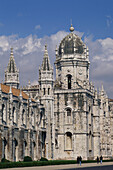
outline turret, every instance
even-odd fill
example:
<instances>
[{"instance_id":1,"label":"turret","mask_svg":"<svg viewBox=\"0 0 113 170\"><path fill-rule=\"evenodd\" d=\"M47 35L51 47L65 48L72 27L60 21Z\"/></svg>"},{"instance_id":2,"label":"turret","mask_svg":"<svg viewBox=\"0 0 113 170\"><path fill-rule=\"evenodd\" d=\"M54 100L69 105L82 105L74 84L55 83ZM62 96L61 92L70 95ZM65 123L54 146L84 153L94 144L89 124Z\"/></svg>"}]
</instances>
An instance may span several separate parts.
<instances>
[{"instance_id":1,"label":"turret","mask_svg":"<svg viewBox=\"0 0 113 170\"><path fill-rule=\"evenodd\" d=\"M78 86L83 87L84 86L84 82L86 81L88 85L89 79L89 64L90 66L89 57L89 51L88 49L81 39L81 37L77 36L74 32L74 27L71 25L70 29L71 33L66 36L60 43L56 57L55 65L56 69L56 80L59 84L61 89L74 89L78 88Z\"/></svg>"},{"instance_id":2,"label":"turret","mask_svg":"<svg viewBox=\"0 0 113 170\"><path fill-rule=\"evenodd\" d=\"M50 62L47 49L47 45L45 45L44 57L42 63L42 64L39 70L39 77L40 93L41 97L47 96L51 96L53 93L53 69L50 63Z\"/></svg>"},{"instance_id":3,"label":"turret","mask_svg":"<svg viewBox=\"0 0 113 170\"><path fill-rule=\"evenodd\" d=\"M5 83L3 84L9 85L10 87L10 85L15 88L18 88L19 86L19 71L16 66L14 57L13 52L13 48L11 48L11 52L9 62L6 70L5 71Z\"/></svg>"},{"instance_id":4,"label":"turret","mask_svg":"<svg viewBox=\"0 0 113 170\"><path fill-rule=\"evenodd\" d=\"M53 159L54 151L54 140L55 142L54 135L54 111L53 107L54 103L53 88L53 69L50 63L50 62L47 49L47 45L45 45L45 48L44 55L41 67L39 70L39 82L40 96L41 105L42 103L45 108L45 114L44 112L46 119L46 142L45 140L46 146L46 155L47 159ZM44 118L44 114L43 116L42 120ZM40 125L43 126L43 123ZM51 148L53 147L53 149ZM51 146L52 144L52 147Z\"/></svg>"}]
</instances>

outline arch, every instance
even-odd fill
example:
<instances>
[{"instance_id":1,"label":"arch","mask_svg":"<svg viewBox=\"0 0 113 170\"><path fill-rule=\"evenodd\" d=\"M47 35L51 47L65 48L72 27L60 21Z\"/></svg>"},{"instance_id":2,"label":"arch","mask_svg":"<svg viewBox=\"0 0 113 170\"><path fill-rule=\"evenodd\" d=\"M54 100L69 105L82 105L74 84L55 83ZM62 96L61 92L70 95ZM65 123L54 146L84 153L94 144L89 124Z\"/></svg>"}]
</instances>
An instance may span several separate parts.
<instances>
[{"instance_id":1,"label":"arch","mask_svg":"<svg viewBox=\"0 0 113 170\"><path fill-rule=\"evenodd\" d=\"M70 132L66 132L65 137L65 146L66 150L72 150L72 133Z\"/></svg>"},{"instance_id":2,"label":"arch","mask_svg":"<svg viewBox=\"0 0 113 170\"><path fill-rule=\"evenodd\" d=\"M32 144L32 157L34 161L36 158L36 143L33 139Z\"/></svg>"},{"instance_id":3,"label":"arch","mask_svg":"<svg viewBox=\"0 0 113 170\"><path fill-rule=\"evenodd\" d=\"M14 161L18 161L18 142L16 138L14 138L13 143L13 159Z\"/></svg>"},{"instance_id":4,"label":"arch","mask_svg":"<svg viewBox=\"0 0 113 170\"><path fill-rule=\"evenodd\" d=\"M24 156L28 156L27 151L27 143L25 139L24 141Z\"/></svg>"},{"instance_id":5,"label":"arch","mask_svg":"<svg viewBox=\"0 0 113 170\"><path fill-rule=\"evenodd\" d=\"M6 158L7 160L7 141L5 137L2 139L2 146L3 144L2 149L2 158Z\"/></svg>"},{"instance_id":6,"label":"arch","mask_svg":"<svg viewBox=\"0 0 113 170\"><path fill-rule=\"evenodd\" d=\"M69 108L67 108L67 116L71 116L71 109Z\"/></svg>"},{"instance_id":7,"label":"arch","mask_svg":"<svg viewBox=\"0 0 113 170\"><path fill-rule=\"evenodd\" d=\"M48 87L48 95L50 95L50 87Z\"/></svg>"}]
</instances>

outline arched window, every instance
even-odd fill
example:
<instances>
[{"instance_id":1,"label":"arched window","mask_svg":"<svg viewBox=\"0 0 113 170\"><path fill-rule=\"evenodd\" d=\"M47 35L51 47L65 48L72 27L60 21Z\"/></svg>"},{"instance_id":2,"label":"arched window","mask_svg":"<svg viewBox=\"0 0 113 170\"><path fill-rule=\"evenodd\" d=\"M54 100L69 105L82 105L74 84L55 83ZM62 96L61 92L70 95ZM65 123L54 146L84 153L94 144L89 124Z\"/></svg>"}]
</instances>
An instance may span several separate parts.
<instances>
[{"instance_id":1,"label":"arched window","mask_svg":"<svg viewBox=\"0 0 113 170\"><path fill-rule=\"evenodd\" d=\"M106 112L104 110L104 117L106 117Z\"/></svg>"},{"instance_id":2,"label":"arched window","mask_svg":"<svg viewBox=\"0 0 113 170\"><path fill-rule=\"evenodd\" d=\"M67 116L71 116L71 109L68 108L67 111Z\"/></svg>"},{"instance_id":3,"label":"arched window","mask_svg":"<svg viewBox=\"0 0 113 170\"><path fill-rule=\"evenodd\" d=\"M68 89L71 89L71 80L72 76L70 75L67 76L68 80Z\"/></svg>"},{"instance_id":4,"label":"arched window","mask_svg":"<svg viewBox=\"0 0 113 170\"><path fill-rule=\"evenodd\" d=\"M68 150L72 150L72 133L71 132L67 132L65 136L65 149Z\"/></svg>"},{"instance_id":5,"label":"arched window","mask_svg":"<svg viewBox=\"0 0 113 170\"><path fill-rule=\"evenodd\" d=\"M55 148L59 147L58 146L58 141L59 140L55 139Z\"/></svg>"},{"instance_id":6,"label":"arched window","mask_svg":"<svg viewBox=\"0 0 113 170\"><path fill-rule=\"evenodd\" d=\"M18 161L18 142L14 137L13 144L13 154L14 152L13 159L14 161Z\"/></svg>"},{"instance_id":7,"label":"arched window","mask_svg":"<svg viewBox=\"0 0 113 170\"><path fill-rule=\"evenodd\" d=\"M48 96L50 93L50 88L48 88Z\"/></svg>"},{"instance_id":8,"label":"arched window","mask_svg":"<svg viewBox=\"0 0 113 170\"><path fill-rule=\"evenodd\" d=\"M32 156L33 160L36 160L36 144L34 140L32 144L33 145L32 150L33 148L32 152Z\"/></svg>"},{"instance_id":9,"label":"arched window","mask_svg":"<svg viewBox=\"0 0 113 170\"><path fill-rule=\"evenodd\" d=\"M6 158L7 160L7 143L6 138L3 138L2 143L3 147L2 145L3 153L2 154L2 158Z\"/></svg>"},{"instance_id":10,"label":"arched window","mask_svg":"<svg viewBox=\"0 0 113 170\"><path fill-rule=\"evenodd\" d=\"M47 94L46 93L46 91L44 87L43 89L43 95Z\"/></svg>"},{"instance_id":11,"label":"arched window","mask_svg":"<svg viewBox=\"0 0 113 170\"><path fill-rule=\"evenodd\" d=\"M71 109L69 107L67 110L67 123L71 123Z\"/></svg>"},{"instance_id":12,"label":"arched window","mask_svg":"<svg viewBox=\"0 0 113 170\"><path fill-rule=\"evenodd\" d=\"M24 156L25 156L29 155L27 153L27 143L25 139L24 142Z\"/></svg>"}]
</instances>

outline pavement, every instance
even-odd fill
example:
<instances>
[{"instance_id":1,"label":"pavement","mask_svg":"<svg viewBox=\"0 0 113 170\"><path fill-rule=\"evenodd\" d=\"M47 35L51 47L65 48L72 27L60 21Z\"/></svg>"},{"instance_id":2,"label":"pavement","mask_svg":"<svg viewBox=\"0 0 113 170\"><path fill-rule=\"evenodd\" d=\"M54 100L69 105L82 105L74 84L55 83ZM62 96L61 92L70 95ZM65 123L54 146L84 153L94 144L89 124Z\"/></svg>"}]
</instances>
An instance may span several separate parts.
<instances>
[{"instance_id":1,"label":"pavement","mask_svg":"<svg viewBox=\"0 0 113 170\"><path fill-rule=\"evenodd\" d=\"M86 170L86 169L90 170L94 170L92 169L97 170L97 169L102 170L113 170L113 162L103 162L102 164L98 163L100 164L94 163L85 163L81 165L82 166L75 164L65 165L61 165L45 166L30 167L18 168L8 168L4 170L76 170L78 169L83 170L81 169Z\"/></svg>"}]
</instances>

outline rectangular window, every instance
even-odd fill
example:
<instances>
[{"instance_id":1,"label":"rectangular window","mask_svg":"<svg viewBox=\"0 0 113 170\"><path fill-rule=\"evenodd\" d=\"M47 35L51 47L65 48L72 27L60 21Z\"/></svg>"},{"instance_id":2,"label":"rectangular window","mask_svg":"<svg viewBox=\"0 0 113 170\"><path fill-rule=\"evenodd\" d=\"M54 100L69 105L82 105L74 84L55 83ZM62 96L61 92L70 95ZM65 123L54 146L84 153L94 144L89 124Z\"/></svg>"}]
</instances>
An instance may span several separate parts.
<instances>
[{"instance_id":1,"label":"rectangular window","mask_svg":"<svg viewBox=\"0 0 113 170\"><path fill-rule=\"evenodd\" d=\"M45 95L45 88L43 88L43 95Z\"/></svg>"},{"instance_id":2,"label":"rectangular window","mask_svg":"<svg viewBox=\"0 0 113 170\"><path fill-rule=\"evenodd\" d=\"M48 88L48 96L50 93L50 88Z\"/></svg>"}]
</instances>

